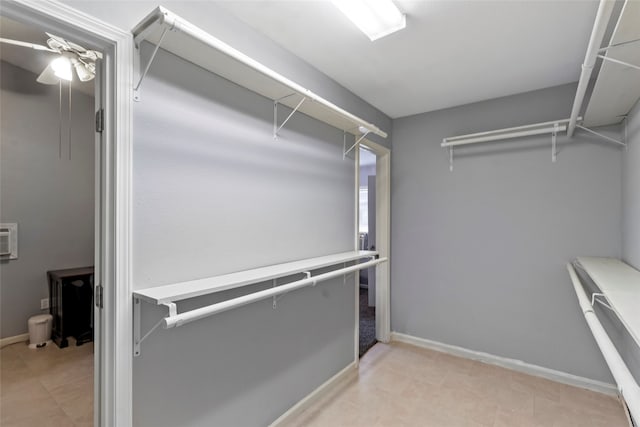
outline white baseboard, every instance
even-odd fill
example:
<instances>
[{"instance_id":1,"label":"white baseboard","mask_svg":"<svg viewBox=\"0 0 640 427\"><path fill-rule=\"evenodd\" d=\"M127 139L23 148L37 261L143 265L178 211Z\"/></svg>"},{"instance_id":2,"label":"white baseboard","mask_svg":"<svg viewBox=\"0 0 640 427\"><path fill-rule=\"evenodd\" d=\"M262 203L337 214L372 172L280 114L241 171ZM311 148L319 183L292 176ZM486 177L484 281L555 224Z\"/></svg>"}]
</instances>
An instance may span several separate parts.
<instances>
[{"instance_id":1,"label":"white baseboard","mask_svg":"<svg viewBox=\"0 0 640 427\"><path fill-rule=\"evenodd\" d=\"M279 425L283 424L291 418L297 416L310 407L316 402L329 393L333 389L341 383L349 379L358 372L357 363L354 361L347 366L316 389L292 407L272 423L268 427L276 427Z\"/></svg>"},{"instance_id":2,"label":"white baseboard","mask_svg":"<svg viewBox=\"0 0 640 427\"><path fill-rule=\"evenodd\" d=\"M0 339L0 348L2 348L8 345L9 345L21 342L28 341L29 339L29 335L30 334L27 333L23 334L11 337L8 337Z\"/></svg>"},{"instance_id":3,"label":"white baseboard","mask_svg":"<svg viewBox=\"0 0 640 427\"><path fill-rule=\"evenodd\" d=\"M527 363L519 360L507 358L434 341L396 332L392 332L391 337L392 341L400 342L465 358L470 359L539 377L565 384L582 388L601 393L614 396L618 396L618 390L614 385L547 368Z\"/></svg>"}]
</instances>

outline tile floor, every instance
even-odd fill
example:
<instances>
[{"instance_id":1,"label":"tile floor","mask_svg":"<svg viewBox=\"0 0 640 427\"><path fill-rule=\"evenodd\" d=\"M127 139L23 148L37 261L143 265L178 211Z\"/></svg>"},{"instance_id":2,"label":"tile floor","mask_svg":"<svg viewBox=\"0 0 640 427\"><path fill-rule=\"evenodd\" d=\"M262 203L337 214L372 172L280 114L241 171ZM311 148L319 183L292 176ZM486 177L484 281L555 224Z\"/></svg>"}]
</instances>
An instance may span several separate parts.
<instances>
[{"instance_id":1,"label":"tile floor","mask_svg":"<svg viewBox=\"0 0 640 427\"><path fill-rule=\"evenodd\" d=\"M77 347L71 338L69 347L62 349L53 344L41 349L32 350L28 348L26 342L10 345L0 349L0 426L5 427L88 427L93 425L93 343L87 343Z\"/></svg>"},{"instance_id":2,"label":"tile floor","mask_svg":"<svg viewBox=\"0 0 640 427\"><path fill-rule=\"evenodd\" d=\"M286 426L387 426L391 427L414 426L460 427L491 426L540 426L625 427L627 423L621 404L615 398L465 359L397 343L386 345L378 343L361 360L359 375L344 383L335 391L289 422ZM4 427L83 427L92 425L93 401L93 343L61 349L54 345L40 350L29 350L24 342L0 349L0 424Z\"/></svg>"},{"instance_id":3,"label":"tile floor","mask_svg":"<svg viewBox=\"0 0 640 427\"><path fill-rule=\"evenodd\" d=\"M335 391L287 423L286 427L299 426L416 426L459 427L492 426L496 427L541 426L620 427L628 426L621 404L616 398L481 363L399 343L387 345L378 343L361 358L359 374L344 383Z\"/></svg>"}]
</instances>

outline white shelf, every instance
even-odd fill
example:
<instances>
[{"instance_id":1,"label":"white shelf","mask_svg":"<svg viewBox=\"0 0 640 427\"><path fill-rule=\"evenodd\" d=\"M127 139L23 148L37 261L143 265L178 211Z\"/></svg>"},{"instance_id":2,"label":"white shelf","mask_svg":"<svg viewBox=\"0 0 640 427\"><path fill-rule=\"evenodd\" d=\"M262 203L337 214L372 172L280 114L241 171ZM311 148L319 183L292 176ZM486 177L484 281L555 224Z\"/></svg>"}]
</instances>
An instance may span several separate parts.
<instances>
[{"instance_id":1,"label":"white shelf","mask_svg":"<svg viewBox=\"0 0 640 427\"><path fill-rule=\"evenodd\" d=\"M640 347L640 272L620 260L611 258L579 257L578 262L604 295L612 308L635 341Z\"/></svg>"},{"instance_id":2,"label":"white shelf","mask_svg":"<svg viewBox=\"0 0 640 427\"><path fill-rule=\"evenodd\" d=\"M637 101L640 96L640 71L623 65L605 60L600 69L584 117L584 126L595 127L614 124L621 122ZM610 45L619 45L606 50L605 56L617 60L640 66L640 42L629 42L640 38L640 1L626 1L610 42Z\"/></svg>"},{"instance_id":3,"label":"white shelf","mask_svg":"<svg viewBox=\"0 0 640 427\"><path fill-rule=\"evenodd\" d=\"M162 7L158 7L138 24L132 31L137 46L143 39L156 45L160 42L161 48L252 91L294 109L303 96L306 100L300 107L298 111L342 130L356 135L360 133L359 127L362 126L372 133L385 138L387 134L376 126L350 113L258 62ZM168 30L165 36L161 42L161 36L164 30Z\"/></svg>"},{"instance_id":4,"label":"white shelf","mask_svg":"<svg viewBox=\"0 0 640 427\"><path fill-rule=\"evenodd\" d=\"M372 257L376 257L378 253L374 251L352 251L269 266L212 277L166 285L134 291L134 296L150 303L159 305L214 293L258 283L295 274Z\"/></svg>"}]
</instances>

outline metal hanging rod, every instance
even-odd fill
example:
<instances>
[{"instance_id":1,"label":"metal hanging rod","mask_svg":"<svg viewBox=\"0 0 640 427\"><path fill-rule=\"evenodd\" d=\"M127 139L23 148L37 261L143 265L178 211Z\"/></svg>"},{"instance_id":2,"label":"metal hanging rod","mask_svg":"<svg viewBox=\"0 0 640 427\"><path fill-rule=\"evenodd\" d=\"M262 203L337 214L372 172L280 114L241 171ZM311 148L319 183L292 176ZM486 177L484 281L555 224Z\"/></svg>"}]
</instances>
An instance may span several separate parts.
<instances>
[{"instance_id":1,"label":"metal hanging rod","mask_svg":"<svg viewBox=\"0 0 640 427\"><path fill-rule=\"evenodd\" d=\"M381 258L369 261L315 276L303 279L287 284L257 292L190 311L165 317L162 324L165 329L176 327L220 313L252 303L296 290L305 287L314 286L319 282L323 281L362 269L374 266L387 260L387 258Z\"/></svg>"},{"instance_id":2,"label":"metal hanging rod","mask_svg":"<svg viewBox=\"0 0 640 427\"><path fill-rule=\"evenodd\" d=\"M557 161L557 137L559 132L566 131L570 118L552 121L533 124L496 130L444 138L441 146L449 149L449 170L453 172L454 147L473 144L498 141L522 137L546 134L551 134L552 163Z\"/></svg>"},{"instance_id":3,"label":"metal hanging rod","mask_svg":"<svg viewBox=\"0 0 640 427\"><path fill-rule=\"evenodd\" d=\"M636 422L640 419L640 389L633 376L597 317L579 278L572 264L568 262L567 267L578 301L580 308L600 350L617 384L620 393L624 399L631 415Z\"/></svg>"},{"instance_id":4,"label":"metal hanging rod","mask_svg":"<svg viewBox=\"0 0 640 427\"><path fill-rule=\"evenodd\" d=\"M370 256L368 261L314 276L308 271L302 273L307 277L300 280L267 289L207 306L181 313L177 312L176 304L172 302L160 304L167 307L168 315L159 320L149 331L142 336L140 330L140 312L141 298L134 295L134 356L140 356L140 344L154 331L160 326L166 329L177 327L208 317L265 299L274 298L273 303L275 309L277 301L274 297L306 287L313 286L320 282L374 266L387 261L386 257L378 259L374 256Z\"/></svg>"},{"instance_id":5,"label":"metal hanging rod","mask_svg":"<svg viewBox=\"0 0 640 427\"><path fill-rule=\"evenodd\" d=\"M444 137L441 147L449 147L502 140L506 139L543 134L549 134L555 131L562 131L566 130L566 125L570 119L561 119L552 121L495 130L445 138ZM560 129L555 129L557 124Z\"/></svg>"}]
</instances>

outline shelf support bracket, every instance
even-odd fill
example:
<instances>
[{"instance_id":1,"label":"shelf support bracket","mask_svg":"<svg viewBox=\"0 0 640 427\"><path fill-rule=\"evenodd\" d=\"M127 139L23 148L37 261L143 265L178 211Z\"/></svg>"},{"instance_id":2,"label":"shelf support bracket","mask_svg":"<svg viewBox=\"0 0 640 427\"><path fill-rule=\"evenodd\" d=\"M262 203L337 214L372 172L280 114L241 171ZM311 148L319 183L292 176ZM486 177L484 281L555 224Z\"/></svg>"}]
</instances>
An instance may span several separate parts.
<instances>
[{"instance_id":1,"label":"shelf support bracket","mask_svg":"<svg viewBox=\"0 0 640 427\"><path fill-rule=\"evenodd\" d=\"M635 40L631 40L615 44L607 46L603 48L599 49L599 52L605 52L610 49L613 48L629 44L639 42L640 40L640 39L633 39Z\"/></svg>"},{"instance_id":2,"label":"shelf support bracket","mask_svg":"<svg viewBox=\"0 0 640 427\"><path fill-rule=\"evenodd\" d=\"M134 101L140 101L140 89L141 85L149 70L153 62L166 34L170 29L169 27L165 27L158 42L155 47L153 52L146 65L144 71L140 74L141 58L140 49L140 45L139 40L136 40L135 47L136 52L135 56L136 61L135 68L139 71L135 74L139 74L139 78L137 83L134 87Z\"/></svg>"},{"instance_id":3,"label":"shelf support bracket","mask_svg":"<svg viewBox=\"0 0 640 427\"><path fill-rule=\"evenodd\" d=\"M627 144L626 143L613 138L600 133L592 130L586 127L581 125L577 125L576 127L587 132L595 135L610 142L620 145L626 148Z\"/></svg>"},{"instance_id":4,"label":"shelf support bracket","mask_svg":"<svg viewBox=\"0 0 640 427\"><path fill-rule=\"evenodd\" d=\"M159 320L151 329L142 336L141 335L140 325L141 315L141 298L134 298L134 346L134 357L139 357L141 354L141 343L163 323L164 317ZM177 308L175 303L170 302L161 304L168 308L168 316L173 316L177 315Z\"/></svg>"},{"instance_id":5,"label":"shelf support bracket","mask_svg":"<svg viewBox=\"0 0 640 427\"><path fill-rule=\"evenodd\" d=\"M452 172L453 172L453 146L449 146L449 171Z\"/></svg>"},{"instance_id":6,"label":"shelf support bracket","mask_svg":"<svg viewBox=\"0 0 640 427\"><path fill-rule=\"evenodd\" d=\"M286 118L280 126L278 126L277 121L277 108L280 100L291 96L295 94L291 94L279 99L274 101L274 130L273 135L274 139L278 140L278 133L285 125L295 113L296 113L307 98L305 97L302 98L293 110Z\"/></svg>"},{"instance_id":7,"label":"shelf support bracket","mask_svg":"<svg viewBox=\"0 0 640 427\"><path fill-rule=\"evenodd\" d=\"M279 295L274 295L272 298L272 306L274 310L277 309L277 302L287 293ZM311 273L310 271L301 272L307 277L304 278L309 278L311 277ZM275 288L276 287L277 279L273 279L273 288ZM313 286L317 285L314 281Z\"/></svg>"},{"instance_id":8,"label":"shelf support bracket","mask_svg":"<svg viewBox=\"0 0 640 427\"><path fill-rule=\"evenodd\" d=\"M594 306L595 302L596 302L602 305L608 309L612 311L613 311L613 309L608 303L601 300L595 297L601 297L606 299L606 296L602 293L594 293L592 294L591 303L592 307Z\"/></svg>"},{"instance_id":9,"label":"shelf support bracket","mask_svg":"<svg viewBox=\"0 0 640 427\"><path fill-rule=\"evenodd\" d=\"M637 69L635 70L640 70L640 66L623 61L606 56L602 55L598 55L599 58L615 63L632 68Z\"/></svg>"},{"instance_id":10,"label":"shelf support bracket","mask_svg":"<svg viewBox=\"0 0 640 427\"><path fill-rule=\"evenodd\" d=\"M556 123L553 130L552 135L552 162L555 163L557 159L557 134L559 130L559 124Z\"/></svg>"},{"instance_id":11,"label":"shelf support bracket","mask_svg":"<svg viewBox=\"0 0 640 427\"><path fill-rule=\"evenodd\" d=\"M346 159L347 154L350 152L359 145L362 140L364 140L369 133L371 133L372 132L368 130L362 135L361 135L349 149L343 153L343 160Z\"/></svg>"}]
</instances>

